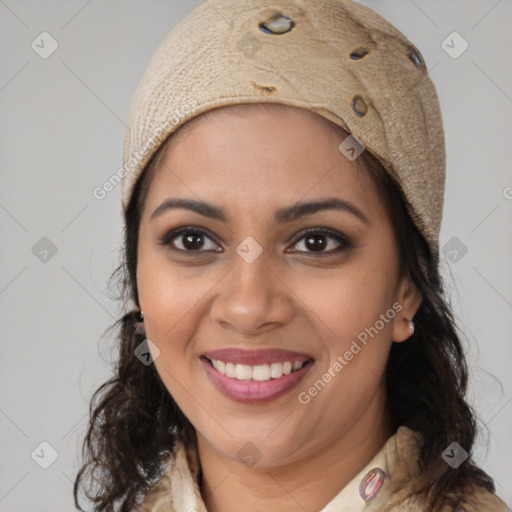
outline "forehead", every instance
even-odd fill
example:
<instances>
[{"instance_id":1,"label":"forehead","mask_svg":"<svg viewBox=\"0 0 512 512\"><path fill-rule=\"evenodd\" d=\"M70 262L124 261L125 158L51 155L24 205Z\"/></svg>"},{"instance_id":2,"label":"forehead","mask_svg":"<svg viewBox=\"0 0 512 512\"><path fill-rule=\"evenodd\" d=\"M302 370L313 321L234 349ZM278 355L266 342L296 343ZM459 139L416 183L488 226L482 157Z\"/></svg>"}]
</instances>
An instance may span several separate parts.
<instances>
[{"instance_id":1,"label":"forehead","mask_svg":"<svg viewBox=\"0 0 512 512\"><path fill-rule=\"evenodd\" d=\"M286 105L262 103L230 106L208 111L189 121L171 136L152 175L147 200L154 208L169 195L215 199L226 207L275 205L276 208L294 201L324 198L327 194L351 199L367 210L379 210L378 198L361 160L349 161L337 147L349 135L345 130L312 111Z\"/></svg>"}]
</instances>

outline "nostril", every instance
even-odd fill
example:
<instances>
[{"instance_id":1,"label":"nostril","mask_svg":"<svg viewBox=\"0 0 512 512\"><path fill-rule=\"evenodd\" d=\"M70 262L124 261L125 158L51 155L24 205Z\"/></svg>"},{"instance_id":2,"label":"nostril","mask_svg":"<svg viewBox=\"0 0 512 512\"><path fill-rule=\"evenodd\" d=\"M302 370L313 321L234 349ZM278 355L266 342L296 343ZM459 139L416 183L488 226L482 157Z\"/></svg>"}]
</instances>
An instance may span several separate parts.
<instances>
[{"instance_id":1,"label":"nostril","mask_svg":"<svg viewBox=\"0 0 512 512\"><path fill-rule=\"evenodd\" d=\"M353 60L359 60L365 57L369 52L369 50L361 47L354 50L350 53L350 58Z\"/></svg>"}]
</instances>

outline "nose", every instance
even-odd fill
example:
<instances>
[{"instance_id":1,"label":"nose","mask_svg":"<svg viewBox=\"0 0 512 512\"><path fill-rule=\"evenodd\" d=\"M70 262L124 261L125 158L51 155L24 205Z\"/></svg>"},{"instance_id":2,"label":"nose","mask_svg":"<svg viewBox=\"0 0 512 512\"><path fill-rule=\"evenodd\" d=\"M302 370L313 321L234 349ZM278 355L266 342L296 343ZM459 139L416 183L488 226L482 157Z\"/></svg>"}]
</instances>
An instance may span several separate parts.
<instances>
[{"instance_id":1,"label":"nose","mask_svg":"<svg viewBox=\"0 0 512 512\"><path fill-rule=\"evenodd\" d=\"M294 310L291 290L284 281L269 265L269 261L264 252L254 261L249 263L236 254L232 269L218 285L217 292L210 310L211 319L224 327L245 335L255 335L288 323L293 318Z\"/></svg>"}]
</instances>

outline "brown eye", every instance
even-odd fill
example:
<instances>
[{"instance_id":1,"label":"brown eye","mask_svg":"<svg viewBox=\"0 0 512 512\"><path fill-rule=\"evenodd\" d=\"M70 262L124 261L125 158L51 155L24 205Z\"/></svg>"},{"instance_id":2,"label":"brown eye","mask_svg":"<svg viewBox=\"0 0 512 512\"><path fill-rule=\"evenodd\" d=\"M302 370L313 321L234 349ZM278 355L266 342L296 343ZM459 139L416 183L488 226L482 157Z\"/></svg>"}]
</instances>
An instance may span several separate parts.
<instances>
[{"instance_id":1,"label":"brown eye","mask_svg":"<svg viewBox=\"0 0 512 512\"><path fill-rule=\"evenodd\" d=\"M305 238L305 244L306 248L315 252L319 252L326 248L328 244L325 236L321 235L310 235Z\"/></svg>"},{"instance_id":2,"label":"brown eye","mask_svg":"<svg viewBox=\"0 0 512 512\"><path fill-rule=\"evenodd\" d=\"M159 244L163 246L170 246L172 249L183 252L195 253L210 252L221 252L222 250L212 239L206 231L197 227L189 226L172 230L166 234L159 240Z\"/></svg>"},{"instance_id":3,"label":"brown eye","mask_svg":"<svg viewBox=\"0 0 512 512\"><path fill-rule=\"evenodd\" d=\"M347 237L336 231L327 230L325 229L310 230L302 234L302 235L293 245L300 248L296 252L310 253L311 254L321 256L325 256L337 254L345 250L353 247L353 245Z\"/></svg>"},{"instance_id":4,"label":"brown eye","mask_svg":"<svg viewBox=\"0 0 512 512\"><path fill-rule=\"evenodd\" d=\"M201 249L204 244L204 235L195 233L189 233L191 234L181 235L182 239L182 245L188 250L196 250Z\"/></svg>"}]
</instances>

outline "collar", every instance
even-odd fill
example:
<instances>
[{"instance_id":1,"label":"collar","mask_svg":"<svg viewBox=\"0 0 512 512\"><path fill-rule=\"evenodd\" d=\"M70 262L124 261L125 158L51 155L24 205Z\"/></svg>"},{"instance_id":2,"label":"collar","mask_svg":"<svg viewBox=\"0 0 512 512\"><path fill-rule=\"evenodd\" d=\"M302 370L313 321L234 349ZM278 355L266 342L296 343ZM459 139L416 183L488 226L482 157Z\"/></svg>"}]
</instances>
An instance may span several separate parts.
<instances>
[{"instance_id":1,"label":"collar","mask_svg":"<svg viewBox=\"0 0 512 512\"><path fill-rule=\"evenodd\" d=\"M410 481L416 468L417 455L421 442L421 435L405 426L400 426L395 434L390 437L379 451L365 467L323 508L320 512L368 512L372 510L380 510L380 506L389 502L389 497L400 498L401 492L395 493L394 488L403 488L403 483ZM178 441L175 446L164 475L147 493L137 512L207 512L199 490L198 479L200 466L196 446L186 448L182 441Z\"/></svg>"}]
</instances>

